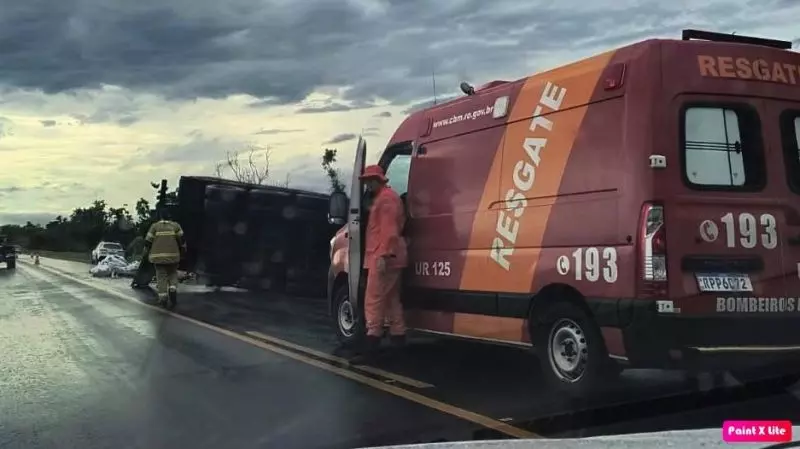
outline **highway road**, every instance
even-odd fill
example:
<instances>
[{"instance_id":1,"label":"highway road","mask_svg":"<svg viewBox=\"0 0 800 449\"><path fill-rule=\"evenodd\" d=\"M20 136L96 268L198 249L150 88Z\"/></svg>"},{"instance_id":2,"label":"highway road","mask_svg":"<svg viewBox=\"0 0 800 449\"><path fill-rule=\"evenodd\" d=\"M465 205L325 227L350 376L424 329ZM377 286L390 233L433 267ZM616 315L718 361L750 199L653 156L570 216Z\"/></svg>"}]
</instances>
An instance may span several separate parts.
<instances>
[{"instance_id":1,"label":"highway road","mask_svg":"<svg viewBox=\"0 0 800 449\"><path fill-rule=\"evenodd\" d=\"M4 356L0 368L0 447L45 448L347 448L423 442L499 438L540 438L642 432L668 429L718 427L723 419L800 419L800 394L796 390L761 396L733 387L703 395L692 393L696 388L680 374L645 371L629 372L596 403L569 404L541 389L534 359L522 350L416 337L410 348L373 366L349 366L344 360L331 331L323 300L231 290L213 291L189 285L182 290L179 306L172 314L154 306L153 295L130 289L128 279L92 279L85 264L44 258L37 267L23 256L15 273L0 269L0 350Z\"/></svg>"}]
</instances>

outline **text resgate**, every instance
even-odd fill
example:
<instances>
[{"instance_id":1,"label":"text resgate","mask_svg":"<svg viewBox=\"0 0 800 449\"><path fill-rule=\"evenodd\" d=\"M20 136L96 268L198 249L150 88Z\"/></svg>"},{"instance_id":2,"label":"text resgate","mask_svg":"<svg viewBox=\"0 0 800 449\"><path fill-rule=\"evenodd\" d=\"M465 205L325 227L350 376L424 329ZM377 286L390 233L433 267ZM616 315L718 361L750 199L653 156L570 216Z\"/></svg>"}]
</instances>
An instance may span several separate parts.
<instances>
[{"instance_id":1,"label":"text resgate","mask_svg":"<svg viewBox=\"0 0 800 449\"><path fill-rule=\"evenodd\" d=\"M700 76L708 77L729 78L738 79L768 81L791 85L800 85L800 65L762 59L753 59L742 57L698 55L697 59Z\"/></svg>"}]
</instances>

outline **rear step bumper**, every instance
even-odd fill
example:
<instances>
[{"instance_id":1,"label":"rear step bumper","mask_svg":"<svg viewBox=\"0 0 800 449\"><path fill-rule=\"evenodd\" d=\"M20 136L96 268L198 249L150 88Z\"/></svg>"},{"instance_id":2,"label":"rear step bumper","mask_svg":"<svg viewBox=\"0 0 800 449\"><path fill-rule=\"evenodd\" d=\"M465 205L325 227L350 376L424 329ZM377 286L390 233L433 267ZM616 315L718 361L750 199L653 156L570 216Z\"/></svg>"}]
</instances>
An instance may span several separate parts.
<instances>
[{"instance_id":1,"label":"rear step bumper","mask_svg":"<svg viewBox=\"0 0 800 449\"><path fill-rule=\"evenodd\" d=\"M619 322L627 358L633 366L661 368L731 369L756 365L800 361L800 314L776 315L759 314L716 316L681 316L656 313L655 301L647 300L617 301L619 318L628 318Z\"/></svg>"}]
</instances>

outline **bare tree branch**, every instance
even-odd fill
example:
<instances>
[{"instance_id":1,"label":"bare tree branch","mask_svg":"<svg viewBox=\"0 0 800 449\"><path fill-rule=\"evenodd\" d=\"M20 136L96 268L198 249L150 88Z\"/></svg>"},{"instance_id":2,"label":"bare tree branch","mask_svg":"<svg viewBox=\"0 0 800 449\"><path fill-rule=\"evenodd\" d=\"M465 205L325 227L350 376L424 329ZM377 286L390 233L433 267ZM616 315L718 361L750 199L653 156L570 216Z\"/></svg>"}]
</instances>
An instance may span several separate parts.
<instances>
[{"instance_id":1,"label":"bare tree branch","mask_svg":"<svg viewBox=\"0 0 800 449\"><path fill-rule=\"evenodd\" d=\"M225 162L217 164L215 168L215 175L224 179L226 170L231 172L230 178L240 182L262 185L269 182L270 176L270 163L272 151L269 147L262 147L254 145L248 145L246 162L242 161L241 151L237 151L227 152L227 157ZM278 184L284 184L288 186L289 179L287 175L286 181Z\"/></svg>"}]
</instances>

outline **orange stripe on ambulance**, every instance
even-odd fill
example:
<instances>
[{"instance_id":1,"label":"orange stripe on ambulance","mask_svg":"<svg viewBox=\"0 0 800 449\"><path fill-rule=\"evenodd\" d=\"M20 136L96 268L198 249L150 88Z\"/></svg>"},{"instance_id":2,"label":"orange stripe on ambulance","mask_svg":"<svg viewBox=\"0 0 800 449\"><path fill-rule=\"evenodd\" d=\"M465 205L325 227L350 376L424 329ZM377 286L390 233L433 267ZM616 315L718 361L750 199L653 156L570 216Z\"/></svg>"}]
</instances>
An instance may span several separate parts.
<instances>
[{"instance_id":1,"label":"orange stripe on ambulance","mask_svg":"<svg viewBox=\"0 0 800 449\"><path fill-rule=\"evenodd\" d=\"M510 188L505 195L506 208L499 211L496 229L497 236L493 240L490 250L490 257L503 269L508 271L512 268L509 257L513 255L521 220L527 205L527 193L534 187L536 170L539 166L541 161L540 152L548 145L547 133L552 131L553 121L542 115L544 106L554 112L559 110L566 95L566 89L547 82L536 107L529 128L533 135L526 137L522 144L526 157L517 161L511 174L514 187Z\"/></svg>"}]
</instances>

